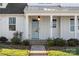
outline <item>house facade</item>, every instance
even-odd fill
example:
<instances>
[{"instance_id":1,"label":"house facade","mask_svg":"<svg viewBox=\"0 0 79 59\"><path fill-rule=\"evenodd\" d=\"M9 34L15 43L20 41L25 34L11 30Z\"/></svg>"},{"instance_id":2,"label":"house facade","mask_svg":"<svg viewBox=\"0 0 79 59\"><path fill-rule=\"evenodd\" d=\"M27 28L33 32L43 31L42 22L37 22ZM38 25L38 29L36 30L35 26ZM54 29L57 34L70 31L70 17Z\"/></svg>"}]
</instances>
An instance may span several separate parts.
<instances>
[{"instance_id":1,"label":"house facade","mask_svg":"<svg viewBox=\"0 0 79 59\"><path fill-rule=\"evenodd\" d=\"M68 4L70 5L66 4L41 4L43 3L34 4L28 3L30 4L22 3L9 3L5 4L0 4L1 8L0 6L0 36L4 36L8 38L9 40L13 37L13 33L17 31L18 31L23 33L23 39L36 40L46 40L48 38L64 38L66 40L71 38L75 38L79 39L79 4Z\"/></svg>"}]
</instances>

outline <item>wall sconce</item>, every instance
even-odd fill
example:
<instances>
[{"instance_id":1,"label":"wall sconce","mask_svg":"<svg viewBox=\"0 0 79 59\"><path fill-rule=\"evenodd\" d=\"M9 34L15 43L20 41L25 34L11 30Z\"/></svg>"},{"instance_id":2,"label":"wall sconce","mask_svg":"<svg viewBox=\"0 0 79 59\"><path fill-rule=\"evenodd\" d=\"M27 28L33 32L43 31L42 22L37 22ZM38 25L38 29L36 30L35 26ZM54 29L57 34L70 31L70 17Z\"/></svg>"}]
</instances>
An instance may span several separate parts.
<instances>
[{"instance_id":1,"label":"wall sconce","mask_svg":"<svg viewBox=\"0 0 79 59\"><path fill-rule=\"evenodd\" d=\"M38 16L38 20L40 21L40 16Z\"/></svg>"}]
</instances>

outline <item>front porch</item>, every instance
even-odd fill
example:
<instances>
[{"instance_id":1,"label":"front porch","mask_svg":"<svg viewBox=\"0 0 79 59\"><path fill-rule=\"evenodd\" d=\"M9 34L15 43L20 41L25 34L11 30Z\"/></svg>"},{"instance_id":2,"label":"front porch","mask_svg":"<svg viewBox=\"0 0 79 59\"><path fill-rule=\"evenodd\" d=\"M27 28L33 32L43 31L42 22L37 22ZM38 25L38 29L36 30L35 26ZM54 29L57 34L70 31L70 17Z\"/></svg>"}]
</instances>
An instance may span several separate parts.
<instances>
[{"instance_id":1,"label":"front porch","mask_svg":"<svg viewBox=\"0 0 79 59\"><path fill-rule=\"evenodd\" d=\"M40 20L38 20L38 16L29 16L29 38L32 39L36 40L34 39L39 40L37 39L41 40L40 39L44 40L48 38L49 36L50 38L50 20L49 22L50 17L48 16L40 16Z\"/></svg>"},{"instance_id":2,"label":"front porch","mask_svg":"<svg viewBox=\"0 0 79 59\"><path fill-rule=\"evenodd\" d=\"M24 36L28 39L30 39L34 40L32 39L36 40L34 39L39 40L45 40L49 38L53 38L51 39L56 38L63 38L67 40L67 39L74 38L78 38L79 39L78 33L79 35L78 25L79 27L78 22L78 17L79 19L78 15L73 15L75 14L71 15L73 14L69 15L71 14L64 14L64 13L59 15L59 14L52 15L46 14L46 15L42 13L43 14L39 13L41 14L36 13L38 14L32 13L34 14L26 14L26 28L27 26L26 30L26 34L25 35L27 36ZM73 19L74 21L74 31L70 31L70 19ZM40 16L40 20L38 20L38 16Z\"/></svg>"}]
</instances>

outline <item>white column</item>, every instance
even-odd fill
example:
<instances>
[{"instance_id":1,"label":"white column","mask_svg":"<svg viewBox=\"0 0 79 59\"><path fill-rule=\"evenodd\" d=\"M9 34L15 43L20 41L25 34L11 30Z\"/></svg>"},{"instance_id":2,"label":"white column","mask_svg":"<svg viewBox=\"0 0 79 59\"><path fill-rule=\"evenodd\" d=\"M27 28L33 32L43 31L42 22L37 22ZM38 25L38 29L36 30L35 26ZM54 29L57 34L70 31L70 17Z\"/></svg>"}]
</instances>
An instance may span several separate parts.
<instances>
[{"instance_id":1,"label":"white column","mask_svg":"<svg viewBox=\"0 0 79 59\"><path fill-rule=\"evenodd\" d=\"M75 18L74 23L75 21L75 38L77 38L77 29L78 31L77 24L77 15L75 15L74 18Z\"/></svg>"},{"instance_id":2,"label":"white column","mask_svg":"<svg viewBox=\"0 0 79 59\"><path fill-rule=\"evenodd\" d=\"M53 33L52 26L53 22L52 21L53 17L54 16L50 15L50 38L53 38Z\"/></svg>"},{"instance_id":3,"label":"white column","mask_svg":"<svg viewBox=\"0 0 79 59\"><path fill-rule=\"evenodd\" d=\"M62 38L62 16L59 17L61 17L59 21L60 33L59 31L60 35L60 38Z\"/></svg>"},{"instance_id":4,"label":"white column","mask_svg":"<svg viewBox=\"0 0 79 59\"><path fill-rule=\"evenodd\" d=\"M28 39L29 39L29 20L28 15L25 15L26 19L25 20L25 38Z\"/></svg>"}]
</instances>

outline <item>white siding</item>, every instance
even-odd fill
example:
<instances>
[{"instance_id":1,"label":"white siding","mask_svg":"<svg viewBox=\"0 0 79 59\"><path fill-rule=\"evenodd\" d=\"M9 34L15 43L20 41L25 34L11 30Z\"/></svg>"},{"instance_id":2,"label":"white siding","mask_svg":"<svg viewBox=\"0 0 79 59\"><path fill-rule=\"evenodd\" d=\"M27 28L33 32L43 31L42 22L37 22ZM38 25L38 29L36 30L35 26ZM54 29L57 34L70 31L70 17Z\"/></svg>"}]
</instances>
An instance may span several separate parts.
<instances>
[{"instance_id":1,"label":"white siding","mask_svg":"<svg viewBox=\"0 0 79 59\"><path fill-rule=\"evenodd\" d=\"M49 36L50 34L50 17L49 16L45 16L43 17L42 15L39 26L40 30L39 29L40 33L39 32L40 36L39 35L40 39L46 39L51 36Z\"/></svg>"},{"instance_id":2,"label":"white siding","mask_svg":"<svg viewBox=\"0 0 79 59\"><path fill-rule=\"evenodd\" d=\"M23 15L19 15L15 14L17 15L11 15L13 14L8 15L4 14L6 15L0 15L0 36L4 36L8 38L9 40L10 42L10 40L13 36L13 34L15 31L9 31L9 17L16 17L16 31L18 31L24 32L24 27L25 29L24 25L24 21L25 19Z\"/></svg>"},{"instance_id":3,"label":"white siding","mask_svg":"<svg viewBox=\"0 0 79 59\"><path fill-rule=\"evenodd\" d=\"M53 32L52 35L53 33L53 38L59 38L60 36L60 22L59 24L60 20L60 17L53 16L55 17L52 18L56 19L56 28L51 27L53 28L53 30L52 28ZM53 27L53 24L52 25Z\"/></svg>"},{"instance_id":4,"label":"white siding","mask_svg":"<svg viewBox=\"0 0 79 59\"><path fill-rule=\"evenodd\" d=\"M26 19L24 15L14 14L6 14L4 15L0 15L0 36L4 36L8 38L9 40L10 42L10 40L13 36L13 34L15 31L9 31L9 17L16 17L16 31L19 31L23 32L23 39L26 39L25 35L26 37L25 33L26 35L26 25L25 27L26 23ZM64 38L65 39L74 38L75 34L74 36L74 32L71 32L70 29L70 17L68 16L62 16L58 17L57 15L57 17L55 16L53 17L57 19L57 27L55 28L53 28L53 38L60 37ZM39 38L45 40L43 39L48 39L46 38L50 37L50 16L40 16L41 21L40 19L39 24ZM36 18L37 20L37 16L29 16L29 37L31 40L32 36L32 18ZM79 40L79 30L77 33L77 37Z\"/></svg>"},{"instance_id":5,"label":"white siding","mask_svg":"<svg viewBox=\"0 0 79 59\"><path fill-rule=\"evenodd\" d=\"M61 37L67 40L67 39L71 38L75 38L74 32L71 32L70 29L70 17L64 16L62 16L61 19Z\"/></svg>"}]
</instances>

